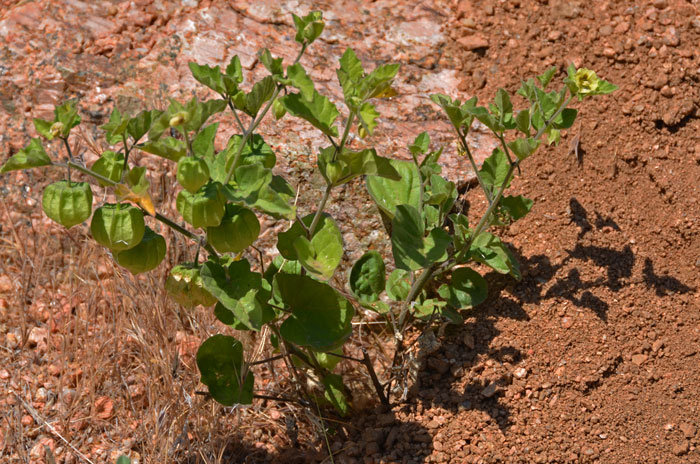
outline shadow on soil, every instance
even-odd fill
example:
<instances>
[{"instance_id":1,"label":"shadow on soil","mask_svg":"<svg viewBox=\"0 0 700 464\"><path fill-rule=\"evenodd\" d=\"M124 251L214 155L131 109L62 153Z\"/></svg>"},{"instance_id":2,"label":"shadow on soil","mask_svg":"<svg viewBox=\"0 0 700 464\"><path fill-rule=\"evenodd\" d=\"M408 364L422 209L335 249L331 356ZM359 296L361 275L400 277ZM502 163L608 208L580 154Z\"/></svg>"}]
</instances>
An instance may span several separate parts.
<instances>
[{"instance_id":1,"label":"shadow on soil","mask_svg":"<svg viewBox=\"0 0 700 464\"><path fill-rule=\"evenodd\" d=\"M593 293L602 288L618 293L629 281L633 274L636 258L629 244L619 249L577 243L573 250L566 250L567 256L555 266L546 255L537 255L530 257L517 256L525 277L520 283L514 283L510 278L493 273L486 276L489 286L489 299L483 304L469 312L470 320L459 329L460 336L464 335L468 350L458 349L455 342L448 342L428 359L426 368L421 375L421 386L418 392L418 397L453 412L465 409L475 409L483 411L503 430L511 426L510 411L498 401L500 388L508 385L507 378L495 382L495 393L485 384L478 380L467 383L462 394L451 391L447 397L443 393L449 373L440 370L440 360L456 359L465 372L471 369L480 358L486 357L500 363L506 362L515 364L521 360L523 354L516 348L511 346L491 347L492 341L500 332L494 324L500 317L523 321L529 320L527 313L522 309L522 304L539 304L552 297L564 298L579 308L585 308L592 311L603 321L607 321L608 303ZM642 272L642 282L660 296L672 293L686 293L694 290L673 277L656 275L652 261L646 258ZM591 220L587 212L575 198L570 199L571 220L580 228L579 239L592 230L608 227L616 231L621 230L613 219L604 217L595 211ZM601 269L600 275L585 280L577 267L570 269L566 276L555 278L558 272L573 262L589 262ZM502 291L507 287L511 287L508 296ZM545 283L549 287L544 291Z\"/></svg>"}]
</instances>

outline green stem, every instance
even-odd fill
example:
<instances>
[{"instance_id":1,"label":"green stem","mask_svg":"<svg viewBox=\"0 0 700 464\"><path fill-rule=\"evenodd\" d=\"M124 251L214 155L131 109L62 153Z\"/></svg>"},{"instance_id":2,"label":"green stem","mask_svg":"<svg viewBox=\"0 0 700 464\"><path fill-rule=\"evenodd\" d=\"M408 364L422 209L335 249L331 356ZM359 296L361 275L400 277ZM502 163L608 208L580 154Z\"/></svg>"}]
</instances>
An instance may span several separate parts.
<instances>
[{"instance_id":1,"label":"green stem","mask_svg":"<svg viewBox=\"0 0 700 464\"><path fill-rule=\"evenodd\" d=\"M67 151L67 153L69 157L69 162L67 165L67 176L68 184L71 185L71 168L70 163L74 162L73 161L73 158L72 151L68 142L68 140L66 136L65 138L61 138Z\"/></svg>"},{"instance_id":2,"label":"green stem","mask_svg":"<svg viewBox=\"0 0 700 464\"><path fill-rule=\"evenodd\" d=\"M193 152L190 138L189 137L188 131L183 127L183 131L184 137L186 143L187 151L189 156L194 156Z\"/></svg>"},{"instance_id":3,"label":"green stem","mask_svg":"<svg viewBox=\"0 0 700 464\"><path fill-rule=\"evenodd\" d=\"M176 231L198 243L198 244L203 243L202 237L190 231L179 225L170 219L156 212L155 219ZM69 168L73 168L83 173L103 182L108 185L113 187L117 185L118 183L91 170L79 164L70 161L66 164ZM213 256L218 257L218 254L211 244L206 243L202 246Z\"/></svg>"},{"instance_id":4,"label":"green stem","mask_svg":"<svg viewBox=\"0 0 700 464\"><path fill-rule=\"evenodd\" d=\"M125 153L123 166L121 179L123 180L124 176L128 170L128 161L131 149L128 146L126 134L122 135L124 149ZM133 144L132 147L133 149Z\"/></svg>"},{"instance_id":5,"label":"green stem","mask_svg":"<svg viewBox=\"0 0 700 464\"><path fill-rule=\"evenodd\" d=\"M456 128L454 128L460 140L460 142L469 160L473 170L474 171L479 184L483 191L489 203L492 203L492 199L491 194L487 188L481 176L478 168L474 158L470 150L467 142L466 137L461 131Z\"/></svg>"},{"instance_id":6,"label":"green stem","mask_svg":"<svg viewBox=\"0 0 700 464\"><path fill-rule=\"evenodd\" d=\"M332 185L328 185L325 190L322 198L319 205L308 231L307 238L311 239L317 227L326 204L330 196Z\"/></svg>"},{"instance_id":7,"label":"green stem","mask_svg":"<svg viewBox=\"0 0 700 464\"><path fill-rule=\"evenodd\" d=\"M226 99L229 107L233 113L236 121L241 131L241 132L245 132L245 127L242 122L235 107L233 105L231 101L227 96L223 95L222 94L222 98Z\"/></svg>"}]
</instances>

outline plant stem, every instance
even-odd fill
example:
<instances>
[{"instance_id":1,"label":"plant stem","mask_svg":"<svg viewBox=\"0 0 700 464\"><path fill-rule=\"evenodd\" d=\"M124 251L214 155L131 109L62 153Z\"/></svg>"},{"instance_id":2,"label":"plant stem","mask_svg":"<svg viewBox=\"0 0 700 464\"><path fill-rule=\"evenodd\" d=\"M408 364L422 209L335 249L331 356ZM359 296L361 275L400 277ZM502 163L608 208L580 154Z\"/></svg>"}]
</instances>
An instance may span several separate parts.
<instances>
[{"instance_id":1,"label":"plant stem","mask_svg":"<svg viewBox=\"0 0 700 464\"><path fill-rule=\"evenodd\" d=\"M310 240L312 238L320 219L326 204L329 198L332 189L331 185L328 185L325 190L314 217L308 231L307 235Z\"/></svg>"},{"instance_id":2,"label":"plant stem","mask_svg":"<svg viewBox=\"0 0 700 464\"><path fill-rule=\"evenodd\" d=\"M70 163L74 162L73 161L73 158L72 151L68 142L68 140L66 136L65 138L61 138L67 151L67 153L69 157L69 162L67 165L67 173L68 183L70 186L71 182L71 167Z\"/></svg>"},{"instance_id":3,"label":"plant stem","mask_svg":"<svg viewBox=\"0 0 700 464\"><path fill-rule=\"evenodd\" d=\"M269 358L257 361L245 363L249 366L253 366L270 362L284 358L284 355L279 355Z\"/></svg>"},{"instance_id":4,"label":"plant stem","mask_svg":"<svg viewBox=\"0 0 700 464\"><path fill-rule=\"evenodd\" d=\"M155 213L155 219L176 231L198 243L203 243L205 242L202 237L188 230L166 217L159 213ZM116 186L117 182L103 176L79 164L69 161L66 166L71 167L81 172L105 183L110 186ZM213 256L218 258L218 254L210 244L206 243L202 246Z\"/></svg>"},{"instance_id":5,"label":"plant stem","mask_svg":"<svg viewBox=\"0 0 700 464\"><path fill-rule=\"evenodd\" d=\"M128 169L128 161L131 149L128 147L127 138L126 134L123 134L122 137L123 141L123 145L125 153L121 179L123 180L124 176ZM132 147L133 149L133 144Z\"/></svg>"},{"instance_id":6,"label":"plant stem","mask_svg":"<svg viewBox=\"0 0 700 464\"><path fill-rule=\"evenodd\" d=\"M367 350L363 346L362 348L363 358L362 362L366 367L381 403L386 406L390 405L389 401L383 390L382 386L378 379Z\"/></svg>"},{"instance_id":7,"label":"plant stem","mask_svg":"<svg viewBox=\"0 0 700 464\"><path fill-rule=\"evenodd\" d=\"M241 132L245 132L245 128L241 120L238 115L238 113L236 109L233 105L229 98L222 94L222 98L226 99L229 107L233 113L236 121L241 131Z\"/></svg>"},{"instance_id":8,"label":"plant stem","mask_svg":"<svg viewBox=\"0 0 700 464\"><path fill-rule=\"evenodd\" d=\"M459 129L455 128L455 130L460 140L460 142L469 160L473 170L474 171L479 184L483 191L489 203L493 203L492 202L491 194L487 188L479 172L477 165L473 156L470 150L467 142L466 137Z\"/></svg>"}]
</instances>

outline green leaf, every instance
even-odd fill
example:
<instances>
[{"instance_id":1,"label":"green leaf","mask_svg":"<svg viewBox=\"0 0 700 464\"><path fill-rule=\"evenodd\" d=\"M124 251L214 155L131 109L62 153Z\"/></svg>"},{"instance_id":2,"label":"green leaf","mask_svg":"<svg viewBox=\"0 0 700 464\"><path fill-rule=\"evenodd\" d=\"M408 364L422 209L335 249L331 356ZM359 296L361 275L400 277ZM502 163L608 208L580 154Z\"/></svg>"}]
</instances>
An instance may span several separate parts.
<instances>
[{"instance_id":1,"label":"green leaf","mask_svg":"<svg viewBox=\"0 0 700 464\"><path fill-rule=\"evenodd\" d=\"M68 137L70 130L81 122L81 118L78 114L76 101L70 100L59 106L54 109L55 118L55 122L59 122L63 124L63 127L60 133L60 137L64 138Z\"/></svg>"},{"instance_id":2,"label":"green leaf","mask_svg":"<svg viewBox=\"0 0 700 464\"><path fill-rule=\"evenodd\" d=\"M287 68L287 75L291 85L299 90L303 99L307 101L312 101L314 96L315 90L314 84L301 64L297 63Z\"/></svg>"},{"instance_id":3,"label":"green leaf","mask_svg":"<svg viewBox=\"0 0 700 464\"><path fill-rule=\"evenodd\" d=\"M447 259L446 248L452 242L449 234L441 228L432 229L426 238L423 219L416 208L409 205L397 205L396 214L392 221L392 250L396 267L405 270L416 270L428 267L434 263L441 262Z\"/></svg>"},{"instance_id":4,"label":"green leaf","mask_svg":"<svg viewBox=\"0 0 700 464\"><path fill-rule=\"evenodd\" d=\"M430 137L428 133L424 131L417 136L413 142L413 143L408 146L409 149L412 154L417 156L425 153L428 151L430 142Z\"/></svg>"},{"instance_id":5,"label":"green leaf","mask_svg":"<svg viewBox=\"0 0 700 464\"><path fill-rule=\"evenodd\" d=\"M391 166L397 171L401 178L397 180L376 176L371 176L366 179L367 188L372 198L379 209L391 219L394 217L396 209L398 205L410 205L416 209L420 209L420 200L421 178L416 165L412 161L394 160L390 160Z\"/></svg>"},{"instance_id":6,"label":"green leaf","mask_svg":"<svg viewBox=\"0 0 700 464\"><path fill-rule=\"evenodd\" d=\"M272 149L259 134L253 134L248 139L246 145L241 153L237 168L244 165L255 164L260 164L265 168L270 169L274 167L276 162L276 156ZM229 140L226 149L218 154L215 163L220 166L223 177L220 181L222 182L230 169L236 154L240 150L243 139L241 135L235 134Z\"/></svg>"},{"instance_id":7,"label":"green leaf","mask_svg":"<svg viewBox=\"0 0 700 464\"><path fill-rule=\"evenodd\" d=\"M199 82L209 88L220 94L226 94L226 89L224 85L221 70L219 66L211 67L207 65L201 65L194 62L189 62L188 65L193 77Z\"/></svg>"},{"instance_id":8,"label":"green leaf","mask_svg":"<svg viewBox=\"0 0 700 464\"><path fill-rule=\"evenodd\" d=\"M468 225L468 219L466 215L460 214L452 214L448 216L452 223L454 231L453 236L453 242L455 250L460 250L464 248L470 239L471 233L472 232Z\"/></svg>"},{"instance_id":9,"label":"green leaf","mask_svg":"<svg viewBox=\"0 0 700 464\"><path fill-rule=\"evenodd\" d=\"M442 94L432 94L430 97L432 101L443 109L453 126L461 131L465 128L465 133L468 133L474 118L473 111L477 102L477 97L472 97L463 104L458 100L452 100L449 96Z\"/></svg>"},{"instance_id":10,"label":"green leaf","mask_svg":"<svg viewBox=\"0 0 700 464\"><path fill-rule=\"evenodd\" d=\"M433 316L440 317L447 304L446 302L436 299L432 299L427 299L421 302L417 302L413 307L413 313L414 317L425 320L430 320ZM461 316L459 322L461 322Z\"/></svg>"},{"instance_id":11,"label":"green leaf","mask_svg":"<svg viewBox=\"0 0 700 464\"><path fill-rule=\"evenodd\" d=\"M148 132L148 137L149 141L156 141L161 137L163 133L170 129L170 121L176 114L183 113L187 113L184 105L174 99L170 99L170 104L167 109L167 110L159 114L157 118L153 120ZM178 126L178 130L182 132L182 126Z\"/></svg>"},{"instance_id":12,"label":"green leaf","mask_svg":"<svg viewBox=\"0 0 700 464\"><path fill-rule=\"evenodd\" d=\"M438 175L430 175L430 196L426 199L426 204L438 205L443 213L449 212L458 195L458 194L455 184Z\"/></svg>"},{"instance_id":13,"label":"green leaf","mask_svg":"<svg viewBox=\"0 0 700 464\"><path fill-rule=\"evenodd\" d=\"M186 147L184 141L170 137L166 137L166 138L158 140L146 142L139 148L143 151L177 162L183 157L186 156Z\"/></svg>"},{"instance_id":14,"label":"green leaf","mask_svg":"<svg viewBox=\"0 0 700 464\"><path fill-rule=\"evenodd\" d=\"M521 195L516 196L506 196L501 199L499 205L504 212L513 220L517 220L525 216L531 209L533 205L533 200L526 198Z\"/></svg>"},{"instance_id":15,"label":"green leaf","mask_svg":"<svg viewBox=\"0 0 700 464\"><path fill-rule=\"evenodd\" d=\"M230 311L237 320L250 330L260 331L263 325L274 318L274 311L267 305L266 301L269 297L268 293L262 290L262 277L259 273L250 271L250 264L245 258L231 263L227 269L215 262L210 260L203 264L200 270L200 275L205 288L217 299L222 306Z\"/></svg>"},{"instance_id":16,"label":"green leaf","mask_svg":"<svg viewBox=\"0 0 700 464\"><path fill-rule=\"evenodd\" d=\"M275 277L274 285L278 290L284 305L291 310L291 315L281 324L280 333L287 341L299 346L311 348L318 351L329 351L341 346L350 335L352 331L351 321L354 314L353 308L349 301L327 284L315 280L307 276L278 273Z\"/></svg>"},{"instance_id":17,"label":"green leaf","mask_svg":"<svg viewBox=\"0 0 700 464\"><path fill-rule=\"evenodd\" d=\"M506 155L500 148L495 148L493 151L491 156L484 161L480 170L480 175L485 184L492 192L500 188L504 181L506 180L507 174L510 168L510 164Z\"/></svg>"},{"instance_id":18,"label":"green leaf","mask_svg":"<svg viewBox=\"0 0 700 464\"><path fill-rule=\"evenodd\" d=\"M115 183L117 183L121 181L124 164L124 156L122 152L105 151L97 161L92 165L91 170L111 180ZM99 184L104 187L112 184L108 184L98 179Z\"/></svg>"},{"instance_id":19,"label":"green leaf","mask_svg":"<svg viewBox=\"0 0 700 464\"><path fill-rule=\"evenodd\" d=\"M510 149L520 160L524 160L534 153L534 151L539 147L540 141L536 139L529 137L520 138L507 144Z\"/></svg>"},{"instance_id":20,"label":"green leaf","mask_svg":"<svg viewBox=\"0 0 700 464\"><path fill-rule=\"evenodd\" d=\"M296 30L295 40L299 43L308 45L315 41L320 35L324 28L324 23L322 19L322 11L312 11L307 15L302 17L292 14Z\"/></svg>"},{"instance_id":21,"label":"green leaf","mask_svg":"<svg viewBox=\"0 0 700 464\"><path fill-rule=\"evenodd\" d=\"M557 68L558 67L554 66L545 71L542 75L537 76L537 78L541 85L543 89L547 89L546 88L551 81L554 75L556 74Z\"/></svg>"},{"instance_id":22,"label":"green leaf","mask_svg":"<svg viewBox=\"0 0 700 464\"><path fill-rule=\"evenodd\" d=\"M524 109L518 113L515 119L516 126L518 130L525 134L529 136L530 132L530 115L528 109Z\"/></svg>"},{"instance_id":23,"label":"green leaf","mask_svg":"<svg viewBox=\"0 0 700 464\"><path fill-rule=\"evenodd\" d=\"M596 92L596 95L604 95L609 94L615 91L619 88L618 86L611 83L602 79L599 80L598 88Z\"/></svg>"},{"instance_id":24,"label":"green leaf","mask_svg":"<svg viewBox=\"0 0 700 464\"><path fill-rule=\"evenodd\" d=\"M33 121L34 126L38 134L50 141L54 138L54 136L51 131L51 128L53 124L53 121L48 121L37 118L34 118Z\"/></svg>"},{"instance_id":25,"label":"green leaf","mask_svg":"<svg viewBox=\"0 0 700 464\"><path fill-rule=\"evenodd\" d=\"M367 149L357 152L351 151L344 148L343 153L336 156L336 161L330 164L334 154L336 151L335 147L327 147L322 149L318 157L318 164L321 174L325 178L329 185L336 186L341 185L361 175L376 176L398 181L401 176L393 166L392 160L378 156L374 149ZM336 170L330 175L329 170L329 166L333 166Z\"/></svg>"},{"instance_id":26,"label":"green leaf","mask_svg":"<svg viewBox=\"0 0 700 464\"><path fill-rule=\"evenodd\" d=\"M335 270L340 263L344 251L341 234L334 220L329 215L322 215L318 225L310 241L304 233L293 239L292 245L296 253L297 258L308 272L316 276L327 280L331 278Z\"/></svg>"},{"instance_id":27,"label":"green leaf","mask_svg":"<svg viewBox=\"0 0 700 464\"><path fill-rule=\"evenodd\" d=\"M380 97L389 89L400 67L400 64L385 64L378 67L362 79L359 96L364 100L365 99Z\"/></svg>"},{"instance_id":28,"label":"green leaf","mask_svg":"<svg viewBox=\"0 0 700 464\"><path fill-rule=\"evenodd\" d=\"M404 301L407 297L410 291L411 286L410 277L411 273L402 269L396 269L391 272L386 285L386 292L389 297L390 298L395 301Z\"/></svg>"},{"instance_id":29,"label":"green leaf","mask_svg":"<svg viewBox=\"0 0 700 464\"><path fill-rule=\"evenodd\" d=\"M237 85L243 82L243 78L242 67L239 56L235 55L231 59L225 70L225 74L231 81ZM232 95L231 89L227 88L227 92Z\"/></svg>"},{"instance_id":30,"label":"green leaf","mask_svg":"<svg viewBox=\"0 0 700 464\"><path fill-rule=\"evenodd\" d=\"M4 173L12 171L32 168L41 166L52 165L53 163L46 153L39 138L33 138L27 146L9 158L5 164L0 169L0 173Z\"/></svg>"},{"instance_id":31,"label":"green leaf","mask_svg":"<svg viewBox=\"0 0 700 464\"><path fill-rule=\"evenodd\" d=\"M340 67L337 71L337 75L343 91L346 102L348 102L352 96L353 97L357 96L359 83L364 76L364 70L361 62L352 49L347 48L340 60Z\"/></svg>"},{"instance_id":32,"label":"green leaf","mask_svg":"<svg viewBox=\"0 0 700 464\"><path fill-rule=\"evenodd\" d=\"M250 92L246 94L245 107L240 109L246 112L249 116L254 117L256 116L262 106L273 96L276 86L275 79L271 76L267 76L260 81L256 82Z\"/></svg>"},{"instance_id":33,"label":"green leaf","mask_svg":"<svg viewBox=\"0 0 700 464\"><path fill-rule=\"evenodd\" d=\"M283 74L283 58L274 58L266 47L265 48L259 52L258 57L259 59L272 75L279 76Z\"/></svg>"},{"instance_id":34,"label":"green leaf","mask_svg":"<svg viewBox=\"0 0 700 464\"><path fill-rule=\"evenodd\" d=\"M467 267L463 267L455 270L452 274L450 283L441 285L437 293L452 307L458 309L469 309L483 302L487 298L488 292L488 286L486 280L477 272Z\"/></svg>"},{"instance_id":35,"label":"green leaf","mask_svg":"<svg viewBox=\"0 0 700 464\"><path fill-rule=\"evenodd\" d=\"M207 386L212 397L218 402L226 406L231 406L235 404L251 404L253 397L254 375L244 368L243 347L241 343L233 337L219 334L211 337L202 343L197 353L197 365L201 374L201 382Z\"/></svg>"},{"instance_id":36,"label":"green leaf","mask_svg":"<svg viewBox=\"0 0 700 464\"><path fill-rule=\"evenodd\" d=\"M557 129L567 129L571 127L574 123L578 113L577 109L565 108L557 118L553 122L553 126Z\"/></svg>"},{"instance_id":37,"label":"green leaf","mask_svg":"<svg viewBox=\"0 0 700 464\"><path fill-rule=\"evenodd\" d=\"M294 116L304 119L328 136L338 137L338 129L334 125L335 120L339 115L337 108L328 98L314 91L313 96L310 100L304 99L301 94L297 93L288 94L280 99L287 111Z\"/></svg>"},{"instance_id":38,"label":"green leaf","mask_svg":"<svg viewBox=\"0 0 700 464\"><path fill-rule=\"evenodd\" d=\"M134 141L134 143L138 142L150 129L154 122L161 116L163 112L159 110L152 110L148 111L143 111L132 118L128 120L127 131Z\"/></svg>"},{"instance_id":39,"label":"green leaf","mask_svg":"<svg viewBox=\"0 0 700 464\"><path fill-rule=\"evenodd\" d=\"M500 124L503 125L510 119L512 119L512 115L513 109L509 94L502 88L497 91L494 101L495 104L498 109L498 113L500 117Z\"/></svg>"},{"instance_id":40,"label":"green leaf","mask_svg":"<svg viewBox=\"0 0 700 464\"><path fill-rule=\"evenodd\" d=\"M475 117L481 122L485 125L491 130L496 133L502 133L506 128L484 107L475 107L473 108L469 108L468 111L471 115Z\"/></svg>"},{"instance_id":41,"label":"green leaf","mask_svg":"<svg viewBox=\"0 0 700 464\"><path fill-rule=\"evenodd\" d=\"M189 116L184 126L186 131L197 132L211 116L222 111L226 108L227 104L225 100L210 100L200 103L194 98L186 105Z\"/></svg>"},{"instance_id":42,"label":"green leaf","mask_svg":"<svg viewBox=\"0 0 700 464\"><path fill-rule=\"evenodd\" d=\"M362 104L358 113L358 117L362 127L367 133L371 136L377 124L376 120L380 115L374 106L370 102L366 102Z\"/></svg>"},{"instance_id":43,"label":"green leaf","mask_svg":"<svg viewBox=\"0 0 700 464\"><path fill-rule=\"evenodd\" d=\"M124 118L116 106L110 116L109 122L100 128L106 132L105 138L110 145L114 145L123 141L123 137L126 133L127 127L129 122L129 118ZM36 126L36 119L35 124Z\"/></svg>"},{"instance_id":44,"label":"green leaf","mask_svg":"<svg viewBox=\"0 0 700 464\"><path fill-rule=\"evenodd\" d=\"M117 458L116 464L131 464L131 462L130 458L124 455L122 455Z\"/></svg>"},{"instance_id":45,"label":"green leaf","mask_svg":"<svg viewBox=\"0 0 700 464\"><path fill-rule=\"evenodd\" d=\"M192 141L192 149L195 156L205 158L205 159L213 157L215 149L214 143L219 124L218 122L203 128Z\"/></svg>"},{"instance_id":46,"label":"green leaf","mask_svg":"<svg viewBox=\"0 0 700 464\"><path fill-rule=\"evenodd\" d=\"M236 169L234 174L235 184L224 186L223 192L230 201L240 204L244 204L264 212L276 218L294 219L295 209L288 203L294 195L290 185L277 176L273 176L271 170L266 168L259 163L240 166Z\"/></svg>"},{"instance_id":47,"label":"green leaf","mask_svg":"<svg viewBox=\"0 0 700 464\"><path fill-rule=\"evenodd\" d=\"M385 265L381 256L377 251L372 250L365 253L353 266L350 275L349 283L351 290L360 303L365 304L371 303L377 301L380 295L384 290L386 286Z\"/></svg>"},{"instance_id":48,"label":"green leaf","mask_svg":"<svg viewBox=\"0 0 700 464\"><path fill-rule=\"evenodd\" d=\"M470 257L474 260L490 267L500 273L506 274L510 274L518 280L522 278L517 260L508 247L497 237L487 232L483 232L473 241L470 251Z\"/></svg>"},{"instance_id":49,"label":"green leaf","mask_svg":"<svg viewBox=\"0 0 700 464\"><path fill-rule=\"evenodd\" d=\"M324 386L324 396L342 416L346 416L350 410L350 407L347 401L346 394L346 388L340 375L330 374L323 377L322 382Z\"/></svg>"}]
</instances>

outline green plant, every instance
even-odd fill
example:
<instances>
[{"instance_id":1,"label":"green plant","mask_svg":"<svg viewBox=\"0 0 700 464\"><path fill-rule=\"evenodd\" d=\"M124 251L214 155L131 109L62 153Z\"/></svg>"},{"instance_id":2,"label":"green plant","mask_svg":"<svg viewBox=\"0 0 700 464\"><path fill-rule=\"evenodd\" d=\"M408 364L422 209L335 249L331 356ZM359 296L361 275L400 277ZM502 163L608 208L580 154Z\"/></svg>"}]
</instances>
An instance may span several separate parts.
<instances>
[{"instance_id":1,"label":"green plant","mask_svg":"<svg viewBox=\"0 0 700 464\"><path fill-rule=\"evenodd\" d=\"M222 404L249 403L262 395L255 392L254 367L259 364L284 358L305 405L324 400L343 414L350 410L349 393L334 368L341 358L361 363L367 370L380 400L386 404L397 390L391 385L404 385L411 362L405 333L417 325L426 330L437 322L461 323L461 312L486 300L488 283L471 265L480 264L520 279L519 265L510 249L491 231L524 217L532 207L531 199L504 195L522 162L534 153L545 135L549 144L559 142L560 131L572 126L578 111L567 107L573 99L611 93L616 87L597 77L592 71L570 67L562 90L547 91L556 69L523 83L518 93L524 99L525 108L515 112L508 93L501 89L488 107L478 106L476 97L463 103L441 94L430 97L443 110L455 130L462 154L468 158L488 203L487 211L474 223L457 205L457 186L440 175L442 149L432 150L428 133L419 134L408 147L410 162L382 157L372 148L353 148L352 131L363 139L373 136L380 116L372 101L395 95L392 84L400 65L387 63L368 73L350 48L342 56L337 74L344 96L345 116L332 101L319 93L299 60L307 48L324 30L320 12L294 18L301 52L288 67L265 48L258 57L270 74L243 91L243 72L237 56L224 68L189 63L194 78L220 96L203 102L193 99L183 104L172 99L166 110L149 110L129 118L115 109L104 128L106 141L119 150L105 152L90 170L73 158L68 140L71 129L81 122L74 101L56 108L54 121L33 120L38 133L48 141L59 138L69 158L64 162L52 161L37 138L7 161L0 172L50 165L66 168L67 179L48 186L42 203L47 216L68 228L86 220L92 212L92 194L89 184L71 180L76 170L112 190L116 201L96 208L89 228L95 240L111 250L117 263L135 274L155 269L165 256L165 239L153 230L155 220L193 240L194 261L174 266L164 287L176 302L186 307L213 306L216 317L231 328L265 334L279 354L262 361L249 362L242 344L230 335L215 335L201 344L196 361L211 396ZM288 114L306 120L330 141L317 155L317 167L326 184L317 207L301 217L292 202L296 192L288 181L273 172L277 155L255 130L271 109L278 120ZM394 269L388 274L383 255L369 250L348 271L346 288L333 287L344 252L340 225L325 209L334 189L361 176L390 236ZM396 354L389 379L382 385L365 350L361 359L345 356L341 348L352 333L352 322L359 307L379 313L393 330ZM134 149L177 162L177 180L184 189L177 195L176 208L189 228L157 213L150 196L147 171L129 160ZM261 232L257 213L293 222L277 239L278 256L272 259L259 249L248 253ZM475 119L487 126L501 143L479 169L467 143L467 134ZM230 138L225 148L217 153L213 143L220 123L208 123L211 116L230 109L240 132Z\"/></svg>"}]
</instances>

